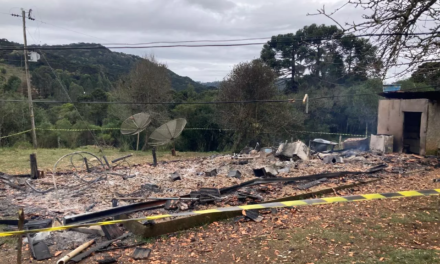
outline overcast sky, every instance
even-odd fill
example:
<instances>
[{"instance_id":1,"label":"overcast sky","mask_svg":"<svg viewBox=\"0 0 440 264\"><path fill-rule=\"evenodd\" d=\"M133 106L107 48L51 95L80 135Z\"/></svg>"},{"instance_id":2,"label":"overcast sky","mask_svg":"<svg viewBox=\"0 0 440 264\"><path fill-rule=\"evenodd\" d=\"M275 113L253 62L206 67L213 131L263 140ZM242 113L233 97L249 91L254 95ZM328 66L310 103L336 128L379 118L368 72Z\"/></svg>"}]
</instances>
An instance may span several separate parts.
<instances>
[{"instance_id":1,"label":"overcast sky","mask_svg":"<svg viewBox=\"0 0 440 264\"><path fill-rule=\"evenodd\" d=\"M331 10L342 5L347 0L179 0L107 0L103 1L79 0L72 1L60 0L0 0L0 37L17 42L23 43L23 36L21 18L13 17L7 14L21 12L19 8L32 9L33 16L39 21L27 21L28 31L28 44L64 44L81 42L96 43L141 43L159 41L204 40L209 39L215 40L266 37L279 34L294 32L306 25L317 23L334 24L323 16L307 16L307 13L314 13L325 4L327 10ZM134 49L114 50L139 55L154 54L159 61L166 63L171 70L182 76L188 76L196 81L218 81L223 79L236 63L258 59L262 46L263 45L240 47L169 48L165 49ZM338 12L338 18L343 22L357 20L361 17L360 10L345 9ZM248 42L265 42L265 40L245 41Z\"/></svg>"}]
</instances>

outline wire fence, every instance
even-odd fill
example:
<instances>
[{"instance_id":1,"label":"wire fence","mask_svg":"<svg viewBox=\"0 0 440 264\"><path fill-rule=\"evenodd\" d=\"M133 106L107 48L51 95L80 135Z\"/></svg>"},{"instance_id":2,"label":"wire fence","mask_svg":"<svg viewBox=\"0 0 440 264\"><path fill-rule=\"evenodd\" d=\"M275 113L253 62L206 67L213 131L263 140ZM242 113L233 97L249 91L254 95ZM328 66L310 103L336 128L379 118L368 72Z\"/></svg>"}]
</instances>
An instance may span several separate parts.
<instances>
[{"instance_id":1,"label":"wire fence","mask_svg":"<svg viewBox=\"0 0 440 264\"><path fill-rule=\"evenodd\" d=\"M36 128L36 131L49 131L70 132L74 132L97 131L109 131L120 130L120 128L99 128L77 129L69 129L49 128ZM367 137L367 134L362 135L358 134L338 133L325 132L313 131L288 131L293 134L301 134L308 134L331 135L342 136L359 137ZM235 129L210 128L184 128L184 131L216 131L220 132L229 131L235 131ZM16 136L22 135L32 131L32 129L31 129L0 137L0 139L3 139Z\"/></svg>"}]
</instances>

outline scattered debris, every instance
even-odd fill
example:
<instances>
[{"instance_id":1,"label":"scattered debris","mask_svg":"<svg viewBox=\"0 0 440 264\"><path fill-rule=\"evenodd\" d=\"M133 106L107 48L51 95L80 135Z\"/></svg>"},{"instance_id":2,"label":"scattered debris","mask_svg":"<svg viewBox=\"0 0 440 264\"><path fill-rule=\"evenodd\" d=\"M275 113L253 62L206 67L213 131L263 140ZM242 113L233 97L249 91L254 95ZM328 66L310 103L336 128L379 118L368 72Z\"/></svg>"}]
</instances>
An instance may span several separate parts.
<instances>
[{"instance_id":1,"label":"scattered debris","mask_svg":"<svg viewBox=\"0 0 440 264\"><path fill-rule=\"evenodd\" d=\"M249 163L249 160L240 160L238 164L241 165L245 165Z\"/></svg>"},{"instance_id":2,"label":"scattered debris","mask_svg":"<svg viewBox=\"0 0 440 264\"><path fill-rule=\"evenodd\" d=\"M26 191L26 189L25 188L14 183L10 180L10 177L7 177L5 173L4 175L0 175L0 180L5 184L9 185L11 187L21 191Z\"/></svg>"},{"instance_id":3,"label":"scattered debris","mask_svg":"<svg viewBox=\"0 0 440 264\"><path fill-rule=\"evenodd\" d=\"M245 147L245 148L241 150L239 154L250 154L250 152L254 149L251 147Z\"/></svg>"},{"instance_id":4,"label":"scattered debris","mask_svg":"<svg viewBox=\"0 0 440 264\"><path fill-rule=\"evenodd\" d=\"M264 166L265 175L263 176L268 177L276 177L278 175L278 171L273 167L267 166L265 168Z\"/></svg>"},{"instance_id":5,"label":"scattered debris","mask_svg":"<svg viewBox=\"0 0 440 264\"><path fill-rule=\"evenodd\" d=\"M264 177L266 176L266 172L265 168L256 168L258 169L253 169L253 172L256 177Z\"/></svg>"},{"instance_id":6,"label":"scattered debris","mask_svg":"<svg viewBox=\"0 0 440 264\"><path fill-rule=\"evenodd\" d=\"M167 210L172 210L177 209L177 208L172 200L167 200L164 206L164 209Z\"/></svg>"},{"instance_id":7,"label":"scattered debris","mask_svg":"<svg viewBox=\"0 0 440 264\"><path fill-rule=\"evenodd\" d=\"M343 143L343 149L346 150L352 149L363 151L367 151L369 148L369 138L347 138Z\"/></svg>"},{"instance_id":8,"label":"scattered debris","mask_svg":"<svg viewBox=\"0 0 440 264\"><path fill-rule=\"evenodd\" d=\"M173 172L175 173L171 174L171 180L174 181L180 180L182 179L179 173L177 172Z\"/></svg>"},{"instance_id":9,"label":"scattered debris","mask_svg":"<svg viewBox=\"0 0 440 264\"><path fill-rule=\"evenodd\" d=\"M161 192L161 190L159 186L154 184L145 184L141 186L141 189L154 192L156 193Z\"/></svg>"},{"instance_id":10,"label":"scattered debris","mask_svg":"<svg viewBox=\"0 0 440 264\"><path fill-rule=\"evenodd\" d=\"M293 159L294 161L299 160L309 160L308 155L308 148L303 142L299 141L296 141L298 142L281 144L275 154L275 157L277 157L281 160L288 160Z\"/></svg>"},{"instance_id":11,"label":"scattered debris","mask_svg":"<svg viewBox=\"0 0 440 264\"><path fill-rule=\"evenodd\" d=\"M105 225L101 226L103 233L104 231L105 237L109 240L114 239L121 236L124 232L115 224L111 225Z\"/></svg>"},{"instance_id":12,"label":"scattered debris","mask_svg":"<svg viewBox=\"0 0 440 264\"><path fill-rule=\"evenodd\" d=\"M249 198L253 200L258 200L262 201L263 199L263 197L259 195L251 194L250 192L246 191L239 191L237 195L238 199L240 200L244 200L248 198Z\"/></svg>"},{"instance_id":13,"label":"scattered debris","mask_svg":"<svg viewBox=\"0 0 440 264\"><path fill-rule=\"evenodd\" d=\"M342 157L338 155L326 155L323 157L323 161L325 164L329 164L342 163L344 162Z\"/></svg>"},{"instance_id":14,"label":"scattered debris","mask_svg":"<svg viewBox=\"0 0 440 264\"><path fill-rule=\"evenodd\" d=\"M287 143L282 147L278 148L277 155L279 159L275 159L273 148L262 148L256 157L249 154L235 155L219 155L209 158L198 158L191 161L171 161L156 169L149 164L135 165L141 176L133 179L127 179L124 183L120 177L104 177L108 172L98 170L93 159L87 158L87 163L78 155L74 157L81 160L83 168L77 166L79 175L89 181L100 177L107 181L90 184L82 181L82 186L91 187L80 191L76 187L73 192L63 187L75 185L78 178L70 177L72 173L68 171L59 172L57 176L59 189L62 199L53 205L47 201L51 196L32 192L23 195L22 192L0 183L1 187L11 193L15 204L38 204L45 209L44 213L35 213L37 219L44 217L52 218L64 216L64 224L71 224L93 222L125 214L130 218L140 218L146 215L154 215L163 213L163 207L172 210L208 210L214 206L208 203L215 203L219 206L232 206L257 203L273 199L280 199L305 194L306 190L325 182L326 187L318 186L314 192L358 183L374 177L392 181L406 174L430 169L439 164L437 158L395 154L385 155L357 150L337 150L328 155L321 153L311 156L309 160L302 160L302 154L308 155L308 150L304 143L299 141L294 143ZM95 237L101 242L103 234L108 239L119 238L124 232L117 225L104 227L100 231L87 228L74 229L69 232L58 232L63 238L52 236L44 238L44 233L38 234L29 240L34 246L40 239L54 252L66 243L69 250ZM162 219L156 221L144 221L145 229L160 229L164 223ZM42 189L51 183L50 178L31 180L33 186ZM19 186L25 186L25 179L11 178L2 174L0 181L6 179ZM246 218L259 221L259 212L248 212ZM324 166L317 156L331 163L346 162L337 166ZM120 207L108 209L111 200L116 207L119 198ZM139 199L156 201L128 204ZM124 243L112 245L112 249L123 248ZM82 241L73 241L75 235L81 235ZM50 225L51 220L44 220L41 225ZM203 174L217 177L204 178L197 176ZM380 172L387 166L382 163L390 163L390 168ZM94 212L83 214L85 208ZM399 177L391 172L400 173ZM369 171L364 168L372 166ZM143 212L152 209L156 211ZM232 165L237 163L243 166ZM34 224L35 228L40 224ZM95 251L105 251L101 249Z\"/></svg>"},{"instance_id":15,"label":"scattered debris","mask_svg":"<svg viewBox=\"0 0 440 264\"><path fill-rule=\"evenodd\" d=\"M128 206L121 206L101 211L83 214L67 216L63 218L63 224L66 225L73 224L90 222L112 217L118 215L131 213L143 210L150 210L160 208L164 206L166 201L160 200L155 201L150 201L141 203L126 205Z\"/></svg>"},{"instance_id":16,"label":"scattered debris","mask_svg":"<svg viewBox=\"0 0 440 264\"><path fill-rule=\"evenodd\" d=\"M30 229L28 230L34 229L38 229L50 227L52 224L52 219L44 219L42 220L36 220L30 221L26 223L25 224L25 229Z\"/></svg>"},{"instance_id":17,"label":"scattered debris","mask_svg":"<svg viewBox=\"0 0 440 264\"><path fill-rule=\"evenodd\" d=\"M221 200L220 195L221 197L219 189L213 188L201 188L199 191L200 198L199 199L200 203L207 203L216 201L217 200Z\"/></svg>"},{"instance_id":18,"label":"scattered debris","mask_svg":"<svg viewBox=\"0 0 440 264\"><path fill-rule=\"evenodd\" d=\"M393 151L393 140L394 136L392 135L371 135L370 144L370 150L374 152L377 152L385 154L392 153Z\"/></svg>"},{"instance_id":19,"label":"scattered debris","mask_svg":"<svg viewBox=\"0 0 440 264\"><path fill-rule=\"evenodd\" d=\"M257 210L243 210L242 213L245 217L250 219L256 222L261 222L264 218L260 215L259 214Z\"/></svg>"},{"instance_id":20,"label":"scattered debris","mask_svg":"<svg viewBox=\"0 0 440 264\"><path fill-rule=\"evenodd\" d=\"M58 259L57 264L64 264L71 260L75 262L79 262L72 259L74 258L82 251L87 248L95 242L95 240L91 240L83 244L59 260ZM88 252L87 250L86 254ZM81 257L80 261L82 259ZM84 252L83 254L85 254Z\"/></svg>"},{"instance_id":21,"label":"scattered debris","mask_svg":"<svg viewBox=\"0 0 440 264\"><path fill-rule=\"evenodd\" d=\"M270 148L262 148L260 151L260 153L263 153L267 158L267 156L272 154L274 153L274 149Z\"/></svg>"},{"instance_id":22,"label":"scattered debris","mask_svg":"<svg viewBox=\"0 0 440 264\"><path fill-rule=\"evenodd\" d=\"M310 182L300 185L299 184L297 188L301 190L305 190L310 188L321 184L322 183L327 181L329 179L325 178L320 179L315 181Z\"/></svg>"},{"instance_id":23,"label":"scattered debris","mask_svg":"<svg viewBox=\"0 0 440 264\"><path fill-rule=\"evenodd\" d=\"M97 263L100 264L109 264L116 263L117 261L117 259L110 256L106 256L102 259L97 260Z\"/></svg>"},{"instance_id":24,"label":"scattered debris","mask_svg":"<svg viewBox=\"0 0 440 264\"><path fill-rule=\"evenodd\" d=\"M96 236L105 236L104 231L100 228L102 227L96 226L91 226L93 227L83 228L76 228L70 229L73 231Z\"/></svg>"},{"instance_id":25,"label":"scattered debris","mask_svg":"<svg viewBox=\"0 0 440 264\"><path fill-rule=\"evenodd\" d=\"M152 250L148 248L136 248L133 253L131 257L135 260L143 260L148 259Z\"/></svg>"},{"instance_id":26,"label":"scattered debris","mask_svg":"<svg viewBox=\"0 0 440 264\"><path fill-rule=\"evenodd\" d=\"M76 257L72 257L71 260L72 261L76 263L80 262L83 259L87 257L96 251L107 247L111 245L114 241L115 242L119 240L122 240L126 238L131 234L129 233L127 233L115 239L103 242L90 249L85 252L75 256ZM81 252L83 250L82 248ZM61 263L56 263L59 264Z\"/></svg>"},{"instance_id":27,"label":"scattered debris","mask_svg":"<svg viewBox=\"0 0 440 264\"><path fill-rule=\"evenodd\" d=\"M218 172L217 169L213 169L213 170L205 172L205 176L210 177L218 176L217 175Z\"/></svg>"},{"instance_id":28,"label":"scattered debris","mask_svg":"<svg viewBox=\"0 0 440 264\"><path fill-rule=\"evenodd\" d=\"M96 204L97 203L92 203L92 204L86 207L85 210L87 212L94 208Z\"/></svg>"},{"instance_id":29,"label":"scattered debris","mask_svg":"<svg viewBox=\"0 0 440 264\"><path fill-rule=\"evenodd\" d=\"M333 152L335 146L339 144L338 143L322 139L315 139L311 141L311 150L312 150L316 152L324 152L328 151L328 147L330 146L331 148L330 152Z\"/></svg>"},{"instance_id":30,"label":"scattered debris","mask_svg":"<svg viewBox=\"0 0 440 264\"><path fill-rule=\"evenodd\" d=\"M16 219L0 219L0 225L11 226L18 226L18 220ZM26 223L29 221L25 220L25 224Z\"/></svg>"},{"instance_id":31,"label":"scattered debris","mask_svg":"<svg viewBox=\"0 0 440 264\"><path fill-rule=\"evenodd\" d=\"M278 170L279 173L285 173L286 174L290 172L290 167L285 167L283 168Z\"/></svg>"},{"instance_id":32,"label":"scattered debris","mask_svg":"<svg viewBox=\"0 0 440 264\"><path fill-rule=\"evenodd\" d=\"M240 171L236 170L231 170L230 172L229 170L228 177L239 178L237 179L241 178L241 174Z\"/></svg>"},{"instance_id":33,"label":"scattered debris","mask_svg":"<svg viewBox=\"0 0 440 264\"><path fill-rule=\"evenodd\" d=\"M37 240L37 241L33 238L32 238L30 234L27 234L27 238L28 240L29 246L32 256L35 260L39 261L51 258L52 256L50 253L49 249L45 242L41 240ZM36 235L41 234L40 232ZM44 232L47 233L51 233L49 232Z\"/></svg>"}]
</instances>

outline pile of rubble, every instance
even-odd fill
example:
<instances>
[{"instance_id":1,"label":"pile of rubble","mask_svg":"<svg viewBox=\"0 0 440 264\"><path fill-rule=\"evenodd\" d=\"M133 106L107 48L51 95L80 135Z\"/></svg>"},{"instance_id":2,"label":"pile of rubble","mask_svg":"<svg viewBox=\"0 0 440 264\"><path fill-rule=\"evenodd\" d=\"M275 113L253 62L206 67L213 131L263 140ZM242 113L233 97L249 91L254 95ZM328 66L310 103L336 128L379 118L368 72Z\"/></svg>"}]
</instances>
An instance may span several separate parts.
<instances>
[{"instance_id":1,"label":"pile of rubble","mask_svg":"<svg viewBox=\"0 0 440 264\"><path fill-rule=\"evenodd\" d=\"M78 224L124 218L139 218L144 216L191 210L195 210L290 199L308 194L327 193L383 179L394 180L395 176L417 171L423 173L439 166L438 157L423 157L405 154L399 155L367 152L362 150L363 144L362 140L347 141L353 149L334 150L338 143L320 139L310 142L310 147L300 141L281 144L278 148L244 149L240 154L222 155L171 162L163 162L156 166L149 164L140 164L131 166L127 163L128 156L113 162L127 162L124 165L110 165L106 159L101 160L95 156L87 158L87 153L67 155L73 169L54 170L56 174L45 173L45 178L34 180L6 175L0 175L2 193L10 199L0 206L2 218L14 219L18 207L24 207L30 224L29 229L66 224ZM60 255L62 250L69 250L93 241L97 245L71 259L77 263L94 252L120 247L134 247L139 245L129 240L122 226L112 225L108 226L75 229L67 231L39 233L27 238L34 257L38 260ZM133 258L148 257L150 251L139 246ZM243 217L261 222L258 212L247 212ZM0 224L8 224L10 230L16 229L16 224L0 219ZM162 222L146 221L142 225L149 226Z\"/></svg>"}]
</instances>

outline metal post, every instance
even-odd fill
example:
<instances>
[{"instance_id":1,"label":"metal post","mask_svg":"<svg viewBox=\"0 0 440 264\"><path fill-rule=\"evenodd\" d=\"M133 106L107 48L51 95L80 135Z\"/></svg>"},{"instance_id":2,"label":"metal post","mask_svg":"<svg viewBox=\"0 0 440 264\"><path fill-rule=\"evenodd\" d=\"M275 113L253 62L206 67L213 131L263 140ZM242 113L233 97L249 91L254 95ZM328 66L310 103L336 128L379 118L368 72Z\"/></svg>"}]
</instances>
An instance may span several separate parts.
<instances>
[{"instance_id":1,"label":"metal post","mask_svg":"<svg viewBox=\"0 0 440 264\"><path fill-rule=\"evenodd\" d=\"M28 98L29 108L31 120L31 126L32 130L31 132L32 136L32 140L34 149L38 148L37 147L37 142L35 124L33 107L32 98L32 94L30 81L28 69L27 48L26 28L25 23L26 15L24 10L22 10L23 27L24 45L24 51L25 69L27 86L28 94Z\"/></svg>"},{"instance_id":2,"label":"metal post","mask_svg":"<svg viewBox=\"0 0 440 264\"><path fill-rule=\"evenodd\" d=\"M140 133L138 133L137 136L137 144L136 151L140 150L139 149L139 139L140 135L139 137Z\"/></svg>"},{"instance_id":3,"label":"metal post","mask_svg":"<svg viewBox=\"0 0 440 264\"><path fill-rule=\"evenodd\" d=\"M304 97L303 102L303 104L306 104L306 108L305 113L308 114L309 104L309 100L308 95L307 93Z\"/></svg>"},{"instance_id":4,"label":"metal post","mask_svg":"<svg viewBox=\"0 0 440 264\"><path fill-rule=\"evenodd\" d=\"M339 148L341 151L342 147L342 135L339 135Z\"/></svg>"}]
</instances>

